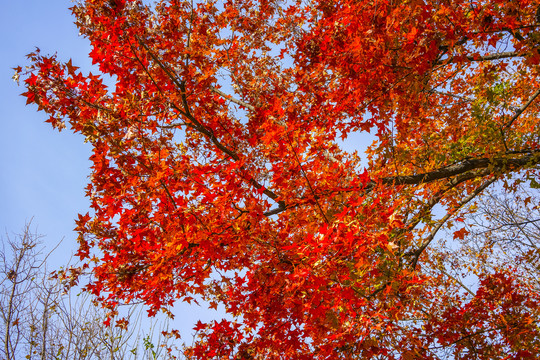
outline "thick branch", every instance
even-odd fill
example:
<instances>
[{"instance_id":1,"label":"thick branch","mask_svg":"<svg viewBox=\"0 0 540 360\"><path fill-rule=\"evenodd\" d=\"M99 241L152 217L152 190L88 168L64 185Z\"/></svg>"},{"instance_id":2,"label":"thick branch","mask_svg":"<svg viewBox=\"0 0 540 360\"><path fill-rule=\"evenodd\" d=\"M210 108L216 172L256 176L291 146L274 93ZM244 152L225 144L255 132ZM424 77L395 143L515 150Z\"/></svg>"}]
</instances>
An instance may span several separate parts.
<instances>
[{"instance_id":1,"label":"thick branch","mask_svg":"<svg viewBox=\"0 0 540 360\"><path fill-rule=\"evenodd\" d=\"M481 56L467 56L467 59L471 61L486 61L497 60L507 58L517 57L521 57L525 56L516 52L503 52L501 53L497 53Z\"/></svg>"},{"instance_id":2,"label":"thick branch","mask_svg":"<svg viewBox=\"0 0 540 360\"><path fill-rule=\"evenodd\" d=\"M502 173L510 170L534 165L540 163L540 151L534 151L522 156L518 158L477 158L467 159L461 162L420 174L388 177L381 179L382 184L394 186L405 185L418 185L444 179L456 177L451 183L458 183L475 178L486 176L493 173ZM264 215L269 216L278 214L291 207L282 202L279 207L268 211ZM376 186L376 182L372 181L360 189L356 188L347 191L362 191L369 192Z\"/></svg>"},{"instance_id":3,"label":"thick branch","mask_svg":"<svg viewBox=\"0 0 540 360\"><path fill-rule=\"evenodd\" d=\"M515 52L503 52L501 53L497 53L480 56L472 56L470 55L466 56L466 59L472 62L490 61L503 59L505 58L522 57L525 55ZM451 57L444 60L437 62L437 65L447 64L452 62L456 57Z\"/></svg>"},{"instance_id":4,"label":"thick branch","mask_svg":"<svg viewBox=\"0 0 540 360\"><path fill-rule=\"evenodd\" d=\"M495 170L502 171L526 166L536 164L540 162L540 152L536 151L518 158L477 158L467 159L459 163L444 167L422 174L399 176L390 177L382 179L382 183L388 185L417 185L455 176L460 175L473 170L486 169L491 167Z\"/></svg>"}]
</instances>

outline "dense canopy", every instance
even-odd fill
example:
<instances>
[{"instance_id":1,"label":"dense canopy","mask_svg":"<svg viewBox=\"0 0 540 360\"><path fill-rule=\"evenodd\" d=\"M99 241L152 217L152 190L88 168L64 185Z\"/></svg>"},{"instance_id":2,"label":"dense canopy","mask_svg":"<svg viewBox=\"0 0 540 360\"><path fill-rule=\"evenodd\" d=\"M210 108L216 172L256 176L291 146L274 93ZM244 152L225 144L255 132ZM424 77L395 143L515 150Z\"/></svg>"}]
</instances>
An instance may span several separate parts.
<instances>
[{"instance_id":1,"label":"dense canopy","mask_svg":"<svg viewBox=\"0 0 540 360\"><path fill-rule=\"evenodd\" d=\"M463 250L469 234L461 224L486 189L494 184L511 193L523 179L537 185L540 158L539 129L540 10L535 0L298 0L158 1L151 3L135 0L85 0L72 8L80 33L92 43L91 60L99 66L100 74L82 74L72 62L35 52L29 55L30 67L15 70L25 81L27 102L37 104L55 129L69 128L84 135L93 147L91 176L87 190L93 213L78 216L79 254L94 277L88 288L113 310L117 304L142 301L154 312L167 311L177 301L207 300L212 307L224 305L230 320L196 324L197 342L185 354L200 359L529 359L540 351L540 287L520 273L533 256L519 256L506 263L491 261L489 248L472 258ZM349 140L360 133L372 144Z\"/></svg>"}]
</instances>

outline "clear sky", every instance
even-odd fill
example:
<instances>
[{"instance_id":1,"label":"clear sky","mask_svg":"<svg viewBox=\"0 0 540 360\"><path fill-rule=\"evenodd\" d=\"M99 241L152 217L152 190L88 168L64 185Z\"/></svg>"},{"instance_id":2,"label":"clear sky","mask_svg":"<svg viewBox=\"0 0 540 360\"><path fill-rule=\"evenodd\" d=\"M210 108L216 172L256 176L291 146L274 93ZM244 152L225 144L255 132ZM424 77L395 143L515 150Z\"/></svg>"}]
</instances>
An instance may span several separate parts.
<instances>
[{"instance_id":1,"label":"clear sky","mask_svg":"<svg viewBox=\"0 0 540 360\"><path fill-rule=\"evenodd\" d=\"M43 122L46 118L45 113L38 113L36 106L25 106L25 99L20 95L25 89L12 80L13 67L29 64L24 56L38 47L47 55L57 51L60 59L73 58L73 62L85 69L90 69L90 62L86 56L90 47L85 39L78 37L78 32L73 23L69 7L73 4L68 0L27 0L7 1L1 0L0 5L0 18L2 55L0 59L0 99L1 103L0 136L0 162L2 166L0 173L0 231L11 233L20 231L25 223L33 217L33 223L49 244L55 243L65 238L62 245L63 253L67 257L75 248L74 219L77 213L87 212L89 201L83 196L88 174L90 147L82 142L82 137L69 131L57 132Z\"/></svg>"},{"instance_id":2,"label":"clear sky","mask_svg":"<svg viewBox=\"0 0 540 360\"><path fill-rule=\"evenodd\" d=\"M83 137L68 130L58 133L45 123L46 115L38 111L36 106L26 106L24 98L20 95L25 89L12 80L14 67L29 64L24 56L39 47L44 55L57 53L60 60L73 59L73 64L80 67L83 72L95 71L87 55L90 49L86 39L79 37L69 9L73 4L68 0L0 0L0 18L2 54L0 58L0 165L0 230L4 240L7 234L19 233L27 220L32 219L37 231L45 236L44 242L50 248L63 238L62 246L53 254L51 266L57 266L65 263L76 249L76 235L73 231L77 214L88 212L89 202L84 195L84 188L88 180L91 147L83 142ZM193 324L199 319L206 321L216 317L216 313L196 306L178 305L174 310L176 317L175 326L179 327L186 342L190 343Z\"/></svg>"}]
</instances>

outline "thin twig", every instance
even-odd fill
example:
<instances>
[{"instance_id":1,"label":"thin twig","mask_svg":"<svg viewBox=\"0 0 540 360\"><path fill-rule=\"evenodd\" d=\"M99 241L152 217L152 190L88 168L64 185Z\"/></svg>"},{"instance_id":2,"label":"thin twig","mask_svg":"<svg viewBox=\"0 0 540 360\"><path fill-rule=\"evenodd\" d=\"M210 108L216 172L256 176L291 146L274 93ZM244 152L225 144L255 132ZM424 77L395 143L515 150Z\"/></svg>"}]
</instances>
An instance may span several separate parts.
<instances>
[{"instance_id":1,"label":"thin twig","mask_svg":"<svg viewBox=\"0 0 540 360\"><path fill-rule=\"evenodd\" d=\"M455 277L446 272L443 268L438 268L443 274L449 277L455 281L462 287L470 294L473 296L475 296L474 292L473 292L458 279Z\"/></svg>"},{"instance_id":2,"label":"thin twig","mask_svg":"<svg viewBox=\"0 0 540 360\"><path fill-rule=\"evenodd\" d=\"M301 172L306 181L315 201L316 204L320 212L324 219L327 224L331 224L330 223L326 215L318 201L318 196L316 195L314 190L309 179L306 174L299 159L297 154L293 146L292 141L291 144L290 144L297 162L298 162Z\"/></svg>"}]
</instances>

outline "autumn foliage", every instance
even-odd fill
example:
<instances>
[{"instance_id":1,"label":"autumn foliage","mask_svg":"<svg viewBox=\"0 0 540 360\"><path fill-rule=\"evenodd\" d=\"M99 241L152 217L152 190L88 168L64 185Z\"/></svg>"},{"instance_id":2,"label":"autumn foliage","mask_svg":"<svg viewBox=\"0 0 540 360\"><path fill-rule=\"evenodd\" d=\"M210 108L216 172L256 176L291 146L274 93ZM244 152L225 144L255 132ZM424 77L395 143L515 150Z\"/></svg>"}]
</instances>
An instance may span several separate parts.
<instances>
[{"instance_id":1,"label":"autumn foliage","mask_svg":"<svg viewBox=\"0 0 540 360\"><path fill-rule=\"evenodd\" d=\"M94 280L87 288L113 310L118 303L144 301L152 312L167 311L175 301L207 300L212 307L223 305L231 319L196 325L198 340L185 355L202 359L533 359L540 350L540 295L538 285L522 278L516 268L519 262L489 266L485 257L464 267L460 244L468 233L461 224L485 189L495 183L511 192L520 179L537 179L540 160L539 127L540 14L538 1L386 0L281 1L275 0L184 1L162 0L150 5L138 0L86 0L72 8L80 33L92 43L91 57L101 74L83 74L70 62L33 52L29 70L16 69L24 77L27 100L48 114L51 125L59 130L68 126L93 145L91 177L87 190L93 213L78 216L79 256L86 261ZM113 87L105 86L103 73L112 77ZM370 143L350 140L363 133Z\"/></svg>"}]
</instances>

